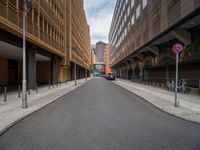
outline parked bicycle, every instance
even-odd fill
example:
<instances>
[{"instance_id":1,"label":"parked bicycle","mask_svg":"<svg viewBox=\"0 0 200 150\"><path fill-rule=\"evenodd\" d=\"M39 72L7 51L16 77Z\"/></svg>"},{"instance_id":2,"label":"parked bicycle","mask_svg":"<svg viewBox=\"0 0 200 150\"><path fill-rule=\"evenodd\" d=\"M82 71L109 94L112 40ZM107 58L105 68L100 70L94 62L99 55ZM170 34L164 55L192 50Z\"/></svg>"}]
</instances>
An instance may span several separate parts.
<instances>
[{"instance_id":1,"label":"parked bicycle","mask_svg":"<svg viewBox=\"0 0 200 150\"><path fill-rule=\"evenodd\" d=\"M178 92L180 92L184 94L191 92L190 91L189 85L188 84L186 80L185 79L180 79L182 80L179 80L178 85L177 89L178 87ZM166 82L166 88L169 92L170 91L174 92L176 87L175 81L173 79L171 82L169 81Z\"/></svg>"}]
</instances>

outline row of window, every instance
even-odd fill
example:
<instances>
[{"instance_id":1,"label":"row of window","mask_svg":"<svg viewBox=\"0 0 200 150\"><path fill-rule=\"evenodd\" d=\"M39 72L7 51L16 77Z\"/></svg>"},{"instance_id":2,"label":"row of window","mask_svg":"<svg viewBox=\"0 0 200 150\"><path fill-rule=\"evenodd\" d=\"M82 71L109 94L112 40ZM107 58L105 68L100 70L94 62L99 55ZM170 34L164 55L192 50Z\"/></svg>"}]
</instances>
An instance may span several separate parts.
<instances>
[{"instance_id":1,"label":"row of window","mask_svg":"<svg viewBox=\"0 0 200 150\"><path fill-rule=\"evenodd\" d=\"M121 1L120 3L118 0L118 4L116 6L120 7L116 9L112 23L111 28L112 26L110 33L109 42L110 40L111 45L116 45L116 47L118 47L126 36L128 31L130 30L130 26L135 24L135 20L136 20L140 17L141 13L141 2L137 7L135 13L131 13L131 9L132 11L135 3L135 1L133 0L131 0L131 3L128 4L128 3L129 1L130 0L126 0L126 2ZM142 0L142 7L144 10L148 3L148 0ZM130 15L132 15L131 17L131 21L126 24L127 21ZM126 11L125 8L127 4L129 5Z\"/></svg>"}]
</instances>

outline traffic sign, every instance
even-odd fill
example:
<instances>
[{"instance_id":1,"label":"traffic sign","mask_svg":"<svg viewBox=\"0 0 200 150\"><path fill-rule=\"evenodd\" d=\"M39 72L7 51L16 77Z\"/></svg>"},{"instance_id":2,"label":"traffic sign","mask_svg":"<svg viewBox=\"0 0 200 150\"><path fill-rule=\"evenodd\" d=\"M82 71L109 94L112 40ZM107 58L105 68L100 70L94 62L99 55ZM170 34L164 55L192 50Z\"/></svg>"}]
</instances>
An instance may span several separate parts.
<instances>
[{"instance_id":1,"label":"traffic sign","mask_svg":"<svg viewBox=\"0 0 200 150\"><path fill-rule=\"evenodd\" d=\"M177 43L173 45L172 50L176 53L181 53L179 52L183 51L183 47L182 44L178 43Z\"/></svg>"}]
</instances>

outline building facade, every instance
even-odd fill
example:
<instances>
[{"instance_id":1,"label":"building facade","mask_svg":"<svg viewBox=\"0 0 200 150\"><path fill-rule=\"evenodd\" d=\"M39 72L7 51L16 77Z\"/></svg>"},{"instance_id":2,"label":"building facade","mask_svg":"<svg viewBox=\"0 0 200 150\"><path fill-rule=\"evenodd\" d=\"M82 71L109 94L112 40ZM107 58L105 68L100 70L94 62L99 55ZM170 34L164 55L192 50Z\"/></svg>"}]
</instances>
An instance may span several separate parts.
<instances>
[{"instance_id":1,"label":"building facade","mask_svg":"<svg viewBox=\"0 0 200 150\"><path fill-rule=\"evenodd\" d=\"M100 41L96 43L96 61L99 62L105 62L105 58L104 60L105 56L105 50L107 47L108 46L107 43L105 43Z\"/></svg>"},{"instance_id":2,"label":"building facade","mask_svg":"<svg viewBox=\"0 0 200 150\"><path fill-rule=\"evenodd\" d=\"M96 43L95 54L96 59L95 59L96 61L94 65L94 68L95 76L101 76L105 75L105 50L107 49L108 45L108 44L100 41Z\"/></svg>"},{"instance_id":3,"label":"building facade","mask_svg":"<svg viewBox=\"0 0 200 150\"><path fill-rule=\"evenodd\" d=\"M36 83L50 83L55 84L55 83L73 79L74 65L75 59L78 65L77 70L77 78L81 78L85 69L89 70L91 63L90 33L89 28L83 7L83 0L34 0L32 5L28 7L26 23L27 23L26 34L27 41L26 42L26 46L27 74L28 88L35 88ZM22 32L23 24L22 20L23 16L23 0L0 0L0 61L2 62L0 65L1 70L0 75L0 85L19 84L22 80Z\"/></svg>"},{"instance_id":4,"label":"building facade","mask_svg":"<svg viewBox=\"0 0 200 150\"><path fill-rule=\"evenodd\" d=\"M109 54L109 50L107 47L105 50L105 74L111 73L110 63Z\"/></svg>"},{"instance_id":5,"label":"building facade","mask_svg":"<svg viewBox=\"0 0 200 150\"><path fill-rule=\"evenodd\" d=\"M149 82L156 82L159 84L164 84L168 81L171 81L175 79L175 55L172 50L172 46L176 43L179 43L183 45L184 49L180 56L180 79L186 79L190 86L196 88L200 88L200 0L192 0L188 1L184 0L117 0L109 35L109 45L111 56L111 65L118 77L134 80L147 83Z\"/></svg>"}]
</instances>

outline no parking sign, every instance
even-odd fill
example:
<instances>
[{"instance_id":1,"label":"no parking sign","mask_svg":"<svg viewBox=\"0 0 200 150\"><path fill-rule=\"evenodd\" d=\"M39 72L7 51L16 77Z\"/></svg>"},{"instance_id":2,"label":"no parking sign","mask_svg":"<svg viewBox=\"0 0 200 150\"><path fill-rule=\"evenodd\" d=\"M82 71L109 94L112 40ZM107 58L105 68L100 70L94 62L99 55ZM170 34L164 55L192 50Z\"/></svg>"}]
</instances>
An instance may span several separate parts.
<instances>
[{"instance_id":1,"label":"no parking sign","mask_svg":"<svg viewBox=\"0 0 200 150\"><path fill-rule=\"evenodd\" d=\"M176 53L181 53L179 52L183 51L183 47L182 44L178 43L177 43L173 45L172 50Z\"/></svg>"}]
</instances>

